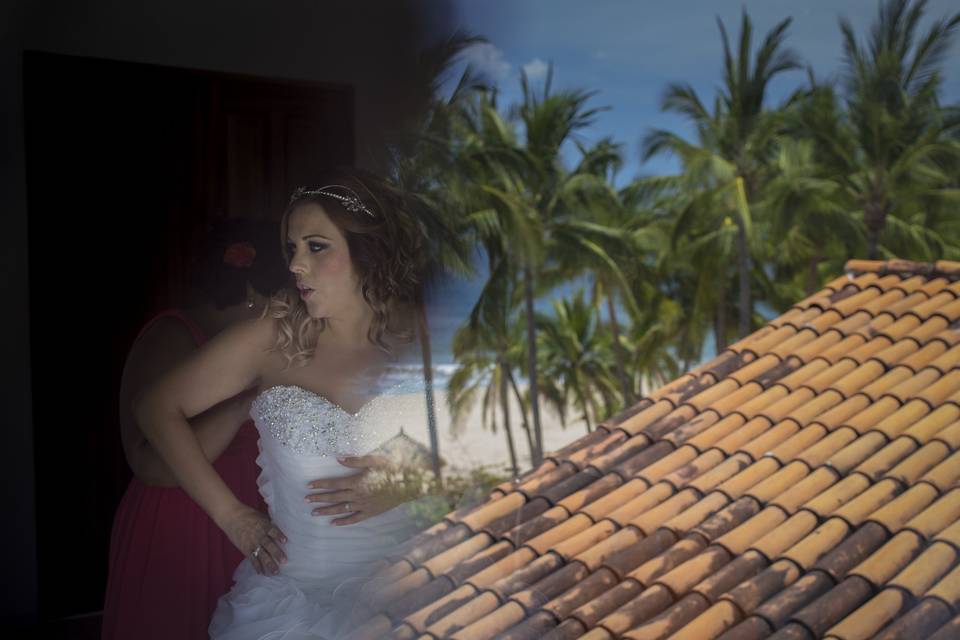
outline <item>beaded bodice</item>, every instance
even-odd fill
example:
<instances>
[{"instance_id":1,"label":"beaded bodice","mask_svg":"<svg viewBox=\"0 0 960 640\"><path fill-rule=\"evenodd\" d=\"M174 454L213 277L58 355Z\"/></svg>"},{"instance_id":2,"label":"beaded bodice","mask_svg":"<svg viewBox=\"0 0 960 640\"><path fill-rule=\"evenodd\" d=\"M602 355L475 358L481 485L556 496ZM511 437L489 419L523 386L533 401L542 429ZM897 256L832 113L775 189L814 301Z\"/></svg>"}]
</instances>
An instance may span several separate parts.
<instances>
[{"instance_id":1,"label":"beaded bodice","mask_svg":"<svg viewBox=\"0 0 960 640\"><path fill-rule=\"evenodd\" d=\"M350 413L322 396L297 386L283 385L265 389L252 403L251 413L260 435L260 454L257 461L262 470L258 482L272 521L288 536L284 549L290 561L281 567L282 574L302 580L316 580L323 576L349 572L351 565L372 560L396 543L398 533L407 526L404 515L395 509L346 527L323 526L336 516L313 516L312 509L323 504L305 502L309 482L318 479L357 474L357 469L341 465L336 457L368 455L400 432L401 411L397 408L396 393L383 393L372 398L357 413Z\"/></svg>"},{"instance_id":2,"label":"beaded bodice","mask_svg":"<svg viewBox=\"0 0 960 640\"><path fill-rule=\"evenodd\" d=\"M271 387L263 391L254 401L250 412L261 432L262 437L268 434L295 453L316 456L360 455L382 444L388 426L371 419L375 409L387 396L379 395L372 398L355 413L349 412L320 395L298 386L284 385Z\"/></svg>"}]
</instances>

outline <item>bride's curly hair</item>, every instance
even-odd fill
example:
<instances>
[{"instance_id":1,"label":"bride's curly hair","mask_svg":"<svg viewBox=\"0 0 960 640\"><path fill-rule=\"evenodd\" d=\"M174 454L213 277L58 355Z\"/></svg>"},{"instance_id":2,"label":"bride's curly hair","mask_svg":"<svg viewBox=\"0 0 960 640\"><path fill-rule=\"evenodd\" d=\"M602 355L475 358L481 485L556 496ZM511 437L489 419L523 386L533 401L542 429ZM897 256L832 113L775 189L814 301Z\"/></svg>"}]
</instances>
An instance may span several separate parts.
<instances>
[{"instance_id":1,"label":"bride's curly hair","mask_svg":"<svg viewBox=\"0 0 960 640\"><path fill-rule=\"evenodd\" d=\"M311 203L319 205L345 236L352 264L359 281L362 296L373 311L373 319L368 334L369 341L389 354L392 344L412 341L411 320L422 284L425 261L422 229L408 211L399 192L374 174L355 168L340 168L324 172L317 185L335 185L349 188L358 195L362 204L372 215L362 210L349 210L344 202L324 194L302 188L295 191L281 219L280 236L285 258L289 264L290 256L286 245L289 215L299 207ZM314 354L319 334L326 328L326 320L311 318L292 281L271 297L264 314L277 320L278 334L273 350L282 353L290 366L307 362ZM347 191L332 189L339 195L346 195Z\"/></svg>"}]
</instances>

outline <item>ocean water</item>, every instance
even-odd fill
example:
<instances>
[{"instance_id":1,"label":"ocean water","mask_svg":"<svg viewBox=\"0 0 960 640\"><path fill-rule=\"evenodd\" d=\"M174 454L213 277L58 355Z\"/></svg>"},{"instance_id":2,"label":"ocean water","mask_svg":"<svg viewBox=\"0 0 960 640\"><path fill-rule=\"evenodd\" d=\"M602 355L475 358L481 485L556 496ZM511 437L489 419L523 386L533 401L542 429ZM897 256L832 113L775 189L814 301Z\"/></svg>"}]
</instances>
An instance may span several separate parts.
<instances>
[{"instance_id":1,"label":"ocean water","mask_svg":"<svg viewBox=\"0 0 960 640\"><path fill-rule=\"evenodd\" d=\"M423 370L422 363L403 363L389 368L381 381L381 387L386 393L391 394L421 393L424 389ZM445 363L433 363L433 380L434 388L440 390L446 389L451 376L457 367L457 364Z\"/></svg>"}]
</instances>

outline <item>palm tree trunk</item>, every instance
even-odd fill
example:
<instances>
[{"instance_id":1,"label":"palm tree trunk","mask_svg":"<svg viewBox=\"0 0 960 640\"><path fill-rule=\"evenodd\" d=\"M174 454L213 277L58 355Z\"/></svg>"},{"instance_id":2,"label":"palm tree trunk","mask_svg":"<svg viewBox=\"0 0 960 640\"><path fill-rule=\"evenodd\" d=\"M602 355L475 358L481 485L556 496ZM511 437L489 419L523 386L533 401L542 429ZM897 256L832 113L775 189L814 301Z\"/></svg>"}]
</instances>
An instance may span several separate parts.
<instances>
[{"instance_id":1,"label":"palm tree trunk","mask_svg":"<svg viewBox=\"0 0 960 640\"><path fill-rule=\"evenodd\" d=\"M508 403L508 384L506 370L506 365L501 359L499 372L500 382L500 398L503 417L504 431L505 431L511 463L512 475L515 478L519 476L519 469L517 461L517 457L513 440L511 426Z\"/></svg>"},{"instance_id":2,"label":"palm tree trunk","mask_svg":"<svg viewBox=\"0 0 960 640\"><path fill-rule=\"evenodd\" d=\"M806 289L806 296L812 295L817 289L819 285L818 263L823 259L819 256L812 256L808 263L807 277L805 291Z\"/></svg>"},{"instance_id":3,"label":"palm tree trunk","mask_svg":"<svg viewBox=\"0 0 960 640\"><path fill-rule=\"evenodd\" d=\"M423 362L423 374L425 386L424 390L430 443L432 468L434 473L435 480L438 486L442 484L437 420L436 415L436 405L433 390L432 359L429 331L426 315L424 300L420 297L417 302L417 322Z\"/></svg>"},{"instance_id":4,"label":"palm tree trunk","mask_svg":"<svg viewBox=\"0 0 960 640\"><path fill-rule=\"evenodd\" d=\"M749 279L750 259L745 227L742 222L738 224L738 260L739 282L739 317L738 334L741 339L749 335L752 316L752 303Z\"/></svg>"},{"instance_id":5,"label":"palm tree trunk","mask_svg":"<svg viewBox=\"0 0 960 640\"><path fill-rule=\"evenodd\" d=\"M535 456L532 466L537 467L542 463L543 449L543 442L539 406L536 335L534 321L534 287L532 267L528 261L523 268L528 350L528 362L530 393L531 410L536 447Z\"/></svg>"},{"instance_id":6,"label":"palm tree trunk","mask_svg":"<svg viewBox=\"0 0 960 640\"><path fill-rule=\"evenodd\" d=\"M721 273L718 286L718 297L715 312L714 327L715 349L718 354L726 347L726 339L727 331L726 324L727 318L725 280L725 276ZM689 365L686 365L685 370L689 370Z\"/></svg>"},{"instance_id":7,"label":"palm tree trunk","mask_svg":"<svg viewBox=\"0 0 960 640\"><path fill-rule=\"evenodd\" d=\"M864 223L867 231L868 255L868 259L877 261L880 257L879 250L879 240L885 221L886 210L883 204L874 200L870 200L865 204L864 211Z\"/></svg>"},{"instance_id":8,"label":"palm tree trunk","mask_svg":"<svg viewBox=\"0 0 960 640\"><path fill-rule=\"evenodd\" d=\"M508 368L507 373L508 380L516 398L520 412L522 428L524 429L529 449L531 464L535 457L535 447L529 423L527 419L526 411L521 394L511 371Z\"/></svg>"},{"instance_id":9,"label":"palm tree trunk","mask_svg":"<svg viewBox=\"0 0 960 640\"><path fill-rule=\"evenodd\" d=\"M867 252L868 259L873 260L879 260L879 252L878 248L879 244L879 230L867 228L867 241L868 245Z\"/></svg>"},{"instance_id":10,"label":"palm tree trunk","mask_svg":"<svg viewBox=\"0 0 960 640\"><path fill-rule=\"evenodd\" d=\"M587 433L592 433L593 429L590 420L589 411L586 400L583 395L580 389L577 387L576 395L583 413L584 419L585 420Z\"/></svg>"},{"instance_id":11,"label":"palm tree trunk","mask_svg":"<svg viewBox=\"0 0 960 640\"><path fill-rule=\"evenodd\" d=\"M610 319L611 330L614 342L614 348L615 364L623 395L625 406L630 406L633 402L632 384L627 376L625 362L625 355L620 340L620 333L618 320L616 314L615 305L612 292L608 290L607 302Z\"/></svg>"}]
</instances>

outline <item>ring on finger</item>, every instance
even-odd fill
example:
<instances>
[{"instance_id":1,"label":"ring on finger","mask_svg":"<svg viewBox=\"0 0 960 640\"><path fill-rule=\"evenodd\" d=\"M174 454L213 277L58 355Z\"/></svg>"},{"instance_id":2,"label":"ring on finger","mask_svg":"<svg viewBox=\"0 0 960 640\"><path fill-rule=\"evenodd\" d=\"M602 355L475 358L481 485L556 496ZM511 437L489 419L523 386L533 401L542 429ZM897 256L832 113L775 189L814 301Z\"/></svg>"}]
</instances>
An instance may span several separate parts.
<instances>
[{"instance_id":1,"label":"ring on finger","mask_svg":"<svg viewBox=\"0 0 960 640\"><path fill-rule=\"evenodd\" d=\"M258 558L260 553L263 549L262 545L258 544L251 554L253 558Z\"/></svg>"},{"instance_id":2,"label":"ring on finger","mask_svg":"<svg viewBox=\"0 0 960 640\"><path fill-rule=\"evenodd\" d=\"M345 510L346 512L350 512L352 510L351 508L351 504L350 502L346 502L345 505Z\"/></svg>"}]
</instances>

